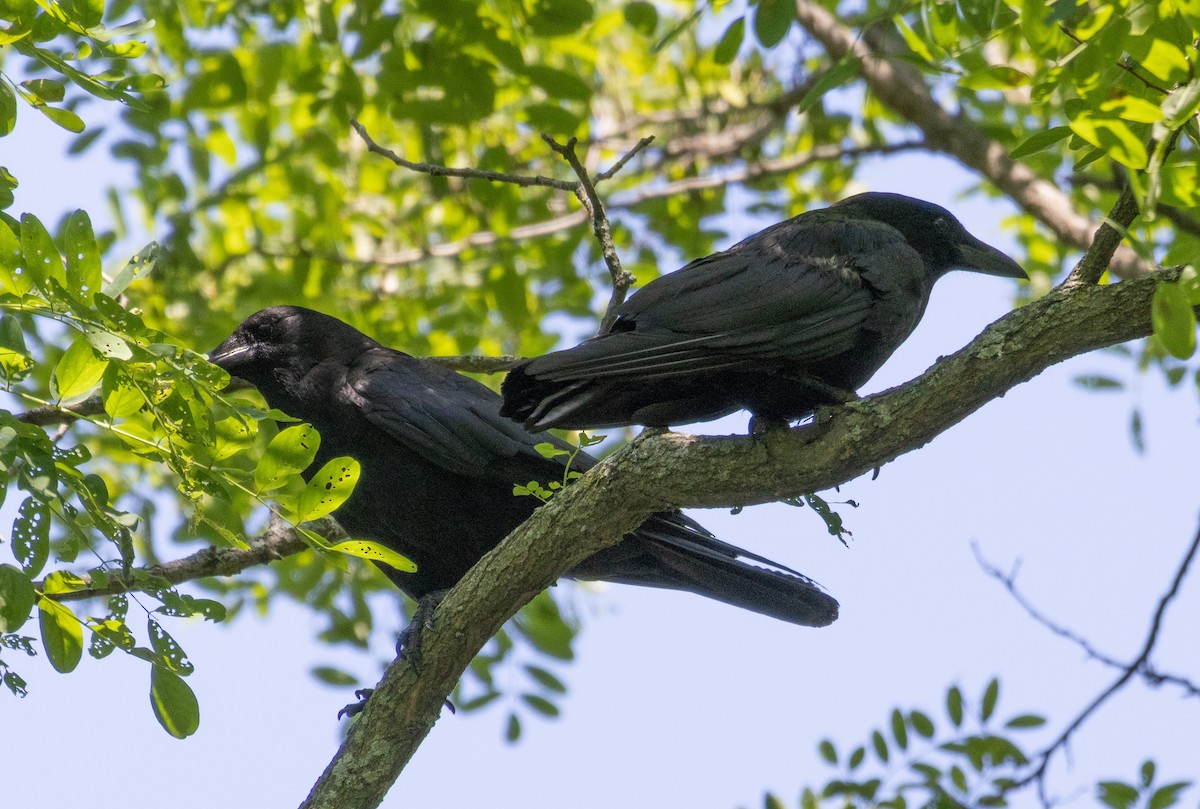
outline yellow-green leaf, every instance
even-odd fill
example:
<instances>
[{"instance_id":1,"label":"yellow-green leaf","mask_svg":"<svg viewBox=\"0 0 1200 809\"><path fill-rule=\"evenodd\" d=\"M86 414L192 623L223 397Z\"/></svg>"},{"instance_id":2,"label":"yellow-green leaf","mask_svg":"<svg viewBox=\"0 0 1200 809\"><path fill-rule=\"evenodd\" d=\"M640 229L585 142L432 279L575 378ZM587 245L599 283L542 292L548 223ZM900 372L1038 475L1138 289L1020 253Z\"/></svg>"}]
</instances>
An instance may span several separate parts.
<instances>
[{"instance_id":1,"label":"yellow-green leaf","mask_svg":"<svg viewBox=\"0 0 1200 809\"><path fill-rule=\"evenodd\" d=\"M195 733L199 725L199 715L198 702L194 693L184 680L176 674L159 665L152 665L150 698L154 714L161 726L173 737L183 739Z\"/></svg>"},{"instance_id":2,"label":"yellow-green leaf","mask_svg":"<svg viewBox=\"0 0 1200 809\"><path fill-rule=\"evenodd\" d=\"M52 278L65 287L65 272L61 258L49 233L38 219L27 212L21 216L20 240L25 260L25 269L37 285L44 290L48 289L47 281Z\"/></svg>"},{"instance_id":3,"label":"yellow-green leaf","mask_svg":"<svg viewBox=\"0 0 1200 809\"><path fill-rule=\"evenodd\" d=\"M329 546L330 550L371 561L385 564L401 572L415 572L417 568L416 564L402 555L378 543L361 540L347 540Z\"/></svg>"},{"instance_id":4,"label":"yellow-green leaf","mask_svg":"<svg viewBox=\"0 0 1200 809\"><path fill-rule=\"evenodd\" d=\"M1007 66L992 66L987 68L967 74L960 79L959 85L965 89L978 90L1005 90L1030 84L1031 77L1026 73L1018 69Z\"/></svg>"},{"instance_id":5,"label":"yellow-green leaf","mask_svg":"<svg viewBox=\"0 0 1200 809\"><path fill-rule=\"evenodd\" d=\"M49 661L54 668L61 673L68 673L76 668L82 656L82 624L70 609L61 604L43 597L38 603L40 628L43 646Z\"/></svg>"},{"instance_id":6,"label":"yellow-green leaf","mask_svg":"<svg viewBox=\"0 0 1200 809\"><path fill-rule=\"evenodd\" d=\"M100 291L102 285L101 260L90 218L84 210L76 210L68 219L63 236L66 259L66 270L67 290L80 297L85 303L90 303L95 293Z\"/></svg>"},{"instance_id":7,"label":"yellow-green leaf","mask_svg":"<svg viewBox=\"0 0 1200 809\"><path fill-rule=\"evenodd\" d=\"M1196 317L1186 291L1179 284L1163 282L1156 288L1152 301L1152 322L1154 331L1168 352L1179 359L1184 360L1189 359L1196 350Z\"/></svg>"},{"instance_id":8,"label":"yellow-green leaf","mask_svg":"<svg viewBox=\"0 0 1200 809\"><path fill-rule=\"evenodd\" d=\"M312 477L299 497L298 506L298 521L309 521L328 515L341 505L351 494L360 476L360 464L351 457L338 457L329 461Z\"/></svg>"},{"instance_id":9,"label":"yellow-green leaf","mask_svg":"<svg viewBox=\"0 0 1200 809\"><path fill-rule=\"evenodd\" d=\"M1132 131L1126 123L1116 118L1097 117L1086 109L1070 122L1071 129L1084 140L1100 149L1110 157L1128 167L1139 170L1146 168L1148 161L1148 155L1145 145Z\"/></svg>"},{"instance_id":10,"label":"yellow-green leaf","mask_svg":"<svg viewBox=\"0 0 1200 809\"><path fill-rule=\"evenodd\" d=\"M57 401L61 403L87 394L99 383L108 365L108 360L98 357L86 337L80 337L69 347L55 367L51 382L51 389Z\"/></svg>"},{"instance_id":11,"label":"yellow-green leaf","mask_svg":"<svg viewBox=\"0 0 1200 809\"><path fill-rule=\"evenodd\" d=\"M8 564L0 564L0 633L12 633L17 631L28 619L34 605L35 591L29 577L17 568Z\"/></svg>"},{"instance_id":12,"label":"yellow-green leaf","mask_svg":"<svg viewBox=\"0 0 1200 809\"><path fill-rule=\"evenodd\" d=\"M17 237L4 222L0 222L0 283L6 292L22 297L32 289L32 279L25 265L21 244Z\"/></svg>"},{"instance_id":13,"label":"yellow-green leaf","mask_svg":"<svg viewBox=\"0 0 1200 809\"><path fill-rule=\"evenodd\" d=\"M130 378L121 369L119 365L111 365L105 372L102 382L101 394L105 411L112 419L127 417L139 411L146 403L145 397Z\"/></svg>"},{"instance_id":14,"label":"yellow-green leaf","mask_svg":"<svg viewBox=\"0 0 1200 809\"><path fill-rule=\"evenodd\" d=\"M260 492L277 488L287 483L290 478L308 467L312 462L319 448L320 442L319 434L310 424L299 424L280 431L270 442L264 454L257 464L254 475L255 485Z\"/></svg>"}]
</instances>

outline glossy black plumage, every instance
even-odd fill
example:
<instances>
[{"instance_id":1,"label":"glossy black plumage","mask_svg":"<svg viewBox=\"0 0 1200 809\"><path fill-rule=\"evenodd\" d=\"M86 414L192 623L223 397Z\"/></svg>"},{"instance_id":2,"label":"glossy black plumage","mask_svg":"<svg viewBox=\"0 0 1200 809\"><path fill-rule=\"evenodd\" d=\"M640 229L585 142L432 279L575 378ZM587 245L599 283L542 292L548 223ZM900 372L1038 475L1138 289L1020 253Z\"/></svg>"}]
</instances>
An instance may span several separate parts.
<instances>
[{"instance_id":1,"label":"glossy black plumage","mask_svg":"<svg viewBox=\"0 0 1200 809\"><path fill-rule=\"evenodd\" d=\"M925 310L934 281L955 267L1005 277L1026 277L1019 264L975 238L944 208L897 194L866 193L774 225L724 251L697 260L646 285L621 306L612 331L570 349L531 359L513 368L502 385L503 413L532 429L606 427L640 424L661 426L713 419L744 408L768 420L790 420L806 415L822 404L834 403L862 386L915 328Z\"/></svg>"},{"instance_id":2,"label":"glossy black plumage","mask_svg":"<svg viewBox=\"0 0 1200 809\"><path fill-rule=\"evenodd\" d=\"M301 308L280 306L260 311L245 320L208 358L232 374L255 385L269 404L316 427L321 436L320 450L306 477L334 456L350 455L361 463L361 476L352 497L333 515L351 536L381 542L413 560L419 569L411 574L380 566L399 588L415 598L453 586L478 559L531 514L538 503L531 497L513 496L513 484L562 479L562 459L546 459L533 448L540 442L565 443L547 434L531 434L499 414L500 397L485 386L441 366L384 347L336 318ZM571 572L572 576L689 591L793 623L823 627L837 618L838 603L806 577L725 543L679 512L656 513L618 544L591 557ZM587 469L597 461L581 453L574 468ZM775 567L771 570L749 564L744 559Z\"/></svg>"}]
</instances>

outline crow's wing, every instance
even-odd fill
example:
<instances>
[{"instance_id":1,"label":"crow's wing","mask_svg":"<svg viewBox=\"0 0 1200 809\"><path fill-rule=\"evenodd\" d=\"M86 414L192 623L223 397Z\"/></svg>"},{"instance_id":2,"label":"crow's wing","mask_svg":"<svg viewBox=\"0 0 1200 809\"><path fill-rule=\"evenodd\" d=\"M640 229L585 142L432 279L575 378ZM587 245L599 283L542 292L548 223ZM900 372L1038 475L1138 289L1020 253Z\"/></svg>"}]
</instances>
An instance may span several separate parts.
<instances>
[{"instance_id":1,"label":"crow's wing","mask_svg":"<svg viewBox=\"0 0 1200 809\"><path fill-rule=\"evenodd\" d=\"M629 377L645 381L746 367L779 358L795 363L815 363L849 350L869 322L872 305L893 291L872 284L882 266L902 269L886 276L921 278L924 262L895 229L881 223L832 221L808 216L772 227L724 252L702 258L647 285L621 307L615 331L570 349L536 358L525 366L525 373L546 381Z\"/></svg>"},{"instance_id":2,"label":"crow's wing","mask_svg":"<svg viewBox=\"0 0 1200 809\"><path fill-rule=\"evenodd\" d=\"M547 434L534 435L499 414L500 397L484 385L444 367L383 347L364 352L347 372L345 394L369 422L393 440L445 470L466 477L488 477L498 463L516 462L529 466L531 473L543 472L550 479L561 470L561 463L543 457L533 446L544 441L569 449L569 445ZM574 467L584 469L595 463L578 457Z\"/></svg>"}]
</instances>

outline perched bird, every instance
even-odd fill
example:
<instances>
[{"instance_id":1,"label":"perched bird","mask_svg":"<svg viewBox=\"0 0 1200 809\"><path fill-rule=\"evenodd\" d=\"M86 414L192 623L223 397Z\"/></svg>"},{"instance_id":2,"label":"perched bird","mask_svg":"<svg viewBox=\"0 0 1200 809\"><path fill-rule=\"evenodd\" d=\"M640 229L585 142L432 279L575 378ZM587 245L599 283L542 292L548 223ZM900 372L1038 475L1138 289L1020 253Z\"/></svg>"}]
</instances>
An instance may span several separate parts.
<instances>
[{"instance_id":1,"label":"perched bird","mask_svg":"<svg viewBox=\"0 0 1200 809\"><path fill-rule=\"evenodd\" d=\"M745 408L768 425L803 417L821 405L846 401L861 387L912 332L924 313L934 282L955 268L1014 278L1028 277L1015 261L970 235L950 212L934 204L891 193L864 193L769 227L727 250L696 260L674 272L653 280L622 305L611 331L572 348L528 360L512 369L502 384L503 413L531 430L637 425L662 426L708 420Z\"/></svg>"},{"instance_id":2,"label":"perched bird","mask_svg":"<svg viewBox=\"0 0 1200 809\"><path fill-rule=\"evenodd\" d=\"M568 445L549 434L531 434L499 414L500 397L485 386L440 365L387 348L334 317L297 307L277 306L254 313L209 355L210 361L257 387L269 405L313 425L321 435L319 451L305 478L334 457L351 456L361 464L360 477L350 498L333 515L352 537L379 542L413 560L418 570L410 573L380 566L400 589L416 600L451 587L488 551L536 509L535 498L513 496L514 484L562 480L565 460L545 458L533 447L545 441L566 449ZM796 624L815 627L829 625L838 615L838 602L803 575L722 541L676 510L654 514L619 543L592 556L568 574L574 577L684 590ZM583 472L597 461L581 452L572 467Z\"/></svg>"}]
</instances>

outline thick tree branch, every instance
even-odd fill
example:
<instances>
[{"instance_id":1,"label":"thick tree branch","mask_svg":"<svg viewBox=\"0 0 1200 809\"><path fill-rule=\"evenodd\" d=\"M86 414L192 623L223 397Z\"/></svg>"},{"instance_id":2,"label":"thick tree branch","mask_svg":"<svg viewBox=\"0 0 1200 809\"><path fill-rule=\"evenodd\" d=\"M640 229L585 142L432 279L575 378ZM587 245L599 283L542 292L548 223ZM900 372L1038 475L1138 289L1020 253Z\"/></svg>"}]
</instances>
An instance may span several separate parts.
<instances>
[{"instance_id":1,"label":"thick tree branch","mask_svg":"<svg viewBox=\"0 0 1200 809\"><path fill-rule=\"evenodd\" d=\"M423 635L421 676L402 660L392 665L340 750L302 806L307 807L375 807L439 717L444 701L475 654L512 614L576 563L615 541L659 509L687 506L726 507L767 502L833 487L921 446L986 403L1063 359L1149 334L1152 291L1162 279L1175 279L1178 272L1164 272L1114 285L1060 289L1002 318L960 352L941 360L916 381L861 401L819 412L813 425L763 436L700 437L674 433L643 434L558 495L481 560L450 593L435 614L434 627Z\"/></svg>"},{"instance_id":2,"label":"thick tree branch","mask_svg":"<svg viewBox=\"0 0 1200 809\"><path fill-rule=\"evenodd\" d=\"M1097 226L1075 210L1069 198L1054 184L1040 177L1025 164L1012 160L1003 145L987 136L969 120L951 115L935 100L921 75L916 69L895 57L906 50L894 33L881 25L869 27L861 36L845 26L830 12L813 0L796 0L798 21L836 60L850 53L862 60L862 75L871 91L889 108L922 130L930 147L952 156L981 174L1063 239L1084 250L1090 245ZM1151 273L1155 268L1142 260L1129 247L1122 245L1111 262L1113 272L1122 278Z\"/></svg>"}]
</instances>

